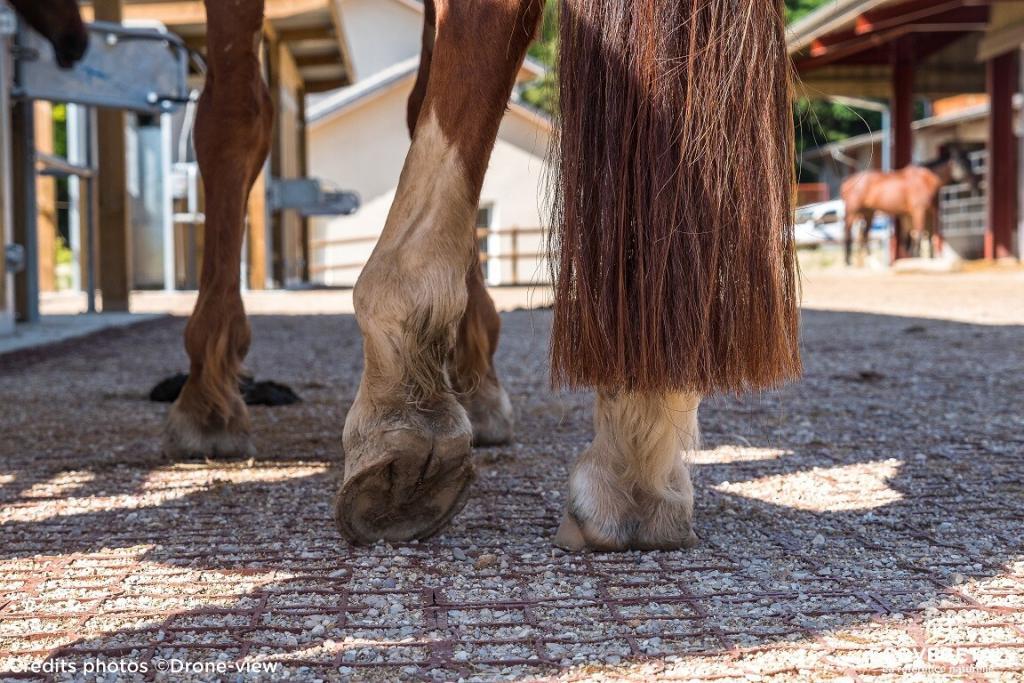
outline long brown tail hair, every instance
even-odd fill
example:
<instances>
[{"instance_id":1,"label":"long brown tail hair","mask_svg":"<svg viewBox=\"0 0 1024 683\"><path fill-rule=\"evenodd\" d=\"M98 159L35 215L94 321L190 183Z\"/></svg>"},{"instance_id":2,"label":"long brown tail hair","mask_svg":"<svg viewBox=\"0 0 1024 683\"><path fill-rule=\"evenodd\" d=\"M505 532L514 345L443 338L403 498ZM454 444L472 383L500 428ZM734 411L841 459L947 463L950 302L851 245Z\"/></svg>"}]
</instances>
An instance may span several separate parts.
<instances>
[{"instance_id":1,"label":"long brown tail hair","mask_svg":"<svg viewBox=\"0 0 1024 683\"><path fill-rule=\"evenodd\" d=\"M551 374L556 386L603 388L646 392L695 391L703 394L774 386L799 374L797 270L792 233L794 150L790 92L791 74L785 43L782 2L770 0L561 0L559 79L560 126L555 143L557 174L551 254L555 269L556 291Z\"/></svg>"}]
</instances>

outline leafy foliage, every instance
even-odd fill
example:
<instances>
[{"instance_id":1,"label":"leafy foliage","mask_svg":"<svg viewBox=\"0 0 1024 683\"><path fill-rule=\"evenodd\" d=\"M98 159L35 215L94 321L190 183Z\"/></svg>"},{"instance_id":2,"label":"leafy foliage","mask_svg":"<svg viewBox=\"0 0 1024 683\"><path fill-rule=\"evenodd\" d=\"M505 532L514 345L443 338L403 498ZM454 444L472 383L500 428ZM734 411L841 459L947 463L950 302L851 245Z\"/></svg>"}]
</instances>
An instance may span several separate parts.
<instances>
[{"instance_id":1,"label":"leafy foliage","mask_svg":"<svg viewBox=\"0 0 1024 683\"><path fill-rule=\"evenodd\" d=\"M524 101L537 108L552 114L556 110L557 94L557 87L555 73L553 68L557 59L558 41L558 0L547 0L540 35L529 50L529 57L543 65L549 70L542 79L528 85L521 94Z\"/></svg>"},{"instance_id":2,"label":"leafy foliage","mask_svg":"<svg viewBox=\"0 0 1024 683\"><path fill-rule=\"evenodd\" d=\"M804 16L825 4L829 0L785 0L785 4L787 20L791 22Z\"/></svg>"}]
</instances>

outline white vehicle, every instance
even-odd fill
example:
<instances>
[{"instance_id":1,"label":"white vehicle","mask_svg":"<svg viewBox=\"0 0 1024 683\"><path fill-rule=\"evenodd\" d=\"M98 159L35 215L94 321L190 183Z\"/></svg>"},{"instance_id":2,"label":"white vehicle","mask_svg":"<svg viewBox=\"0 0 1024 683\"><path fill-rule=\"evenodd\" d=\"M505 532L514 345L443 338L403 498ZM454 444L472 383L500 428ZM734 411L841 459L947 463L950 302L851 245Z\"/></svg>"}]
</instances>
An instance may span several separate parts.
<instances>
[{"instance_id":1,"label":"white vehicle","mask_svg":"<svg viewBox=\"0 0 1024 683\"><path fill-rule=\"evenodd\" d=\"M797 209L795 219L795 235L797 246L811 247L831 243L841 244L844 239L845 205L841 199L806 205ZM889 219L885 214L877 213L872 226L872 231L889 231Z\"/></svg>"},{"instance_id":2,"label":"white vehicle","mask_svg":"<svg viewBox=\"0 0 1024 683\"><path fill-rule=\"evenodd\" d=\"M797 209L795 221L795 235L797 246L817 246L825 243L842 241L845 212L845 204L840 200L836 200L807 205Z\"/></svg>"}]
</instances>

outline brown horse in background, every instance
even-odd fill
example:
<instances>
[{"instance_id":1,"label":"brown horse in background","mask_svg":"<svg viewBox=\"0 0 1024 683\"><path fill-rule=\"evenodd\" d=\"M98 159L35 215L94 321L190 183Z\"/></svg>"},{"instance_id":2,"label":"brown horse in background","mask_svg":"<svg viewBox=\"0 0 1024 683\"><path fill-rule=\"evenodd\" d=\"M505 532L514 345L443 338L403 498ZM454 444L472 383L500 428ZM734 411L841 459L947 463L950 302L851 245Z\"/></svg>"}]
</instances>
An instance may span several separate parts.
<instances>
[{"instance_id":1,"label":"brown horse in background","mask_svg":"<svg viewBox=\"0 0 1024 683\"><path fill-rule=\"evenodd\" d=\"M551 357L554 384L574 389L596 388L595 437L569 474L567 510L555 543L572 549L678 548L694 544L693 501L687 454L699 445L697 410L704 395L777 386L800 373L795 246L792 233L778 229L792 217L794 153L790 74L782 0L560 0L559 108L551 259L557 265ZM334 509L339 530L353 542L404 541L434 535L464 505L475 473L470 444L507 442L512 436L512 409L493 364L501 321L482 281L474 227L485 170L520 66L542 18L544 0L426 0L422 59L408 111L412 142L385 228L353 292L356 317L363 335L364 374L344 427L345 473ZM260 63L264 0L206 0L208 75L197 113L195 144L206 196L205 248L198 299L184 335L191 373L164 426L165 452L172 457L238 456L252 453L249 418L237 382L251 337L240 291L240 262L247 196L268 154L273 111ZM71 0L25 0L16 4L37 20L65 58L74 61L80 20L59 15L75 5Z\"/></svg>"},{"instance_id":2,"label":"brown horse in background","mask_svg":"<svg viewBox=\"0 0 1024 683\"><path fill-rule=\"evenodd\" d=\"M977 190L978 181L965 155L959 147L952 147L948 157L924 166L909 166L894 172L865 171L854 174L841 185L841 197L845 204L845 224L844 239L846 264L851 266L853 253L853 229L859 217L865 221L859 240L859 259L867 253L869 234L876 211L888 214L896 221L895 240L905 239L908 252L919 253L922 240L926 235L933 255L938 252L938 210L937 201L939 189L951 183L969 181L973 192ZM899 228L901 219L909 219L911 229L906 233Z\"/></svg>"}]
</instances>

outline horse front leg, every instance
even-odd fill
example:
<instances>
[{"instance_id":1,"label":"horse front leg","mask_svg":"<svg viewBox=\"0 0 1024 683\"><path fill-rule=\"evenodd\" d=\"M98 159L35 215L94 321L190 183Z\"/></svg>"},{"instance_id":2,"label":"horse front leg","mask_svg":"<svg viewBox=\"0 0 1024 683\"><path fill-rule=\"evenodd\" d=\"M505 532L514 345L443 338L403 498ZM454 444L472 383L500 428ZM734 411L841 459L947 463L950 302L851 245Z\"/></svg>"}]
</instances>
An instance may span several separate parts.
<instances>
[{"instance_id":1,"label":"horse front leg","mask_svg":"<svg viewBox=\"0 0 1024 683\"><path fill-rule=\"evenodd\" d=\"M920 258L924 256L923 250L924 240L928 236L927 217L927 208L923 209L915 209L910 215L911 224L909 256Z\"/></svg>"},{"instance_id":2,"label":"horse front leg","mask_svg":"<svg viewBox=\"0 0 1024 683\"><path fill-rule=\"evenodd\" d=\"M440 530L464 503L474 470L470 457L472 426L466 410L458 401L451 377L455 346L468 304L467 273L479 268L474 227L483 177L513 83L539 19L541 4L533 0L496 0L486 3L437 0L429 77L415 125L412 145L381 237L353 292L356 314L364 340L364 371L355 401L346 418L344 433L345 477L336 502L336 519L343 534L355 542L400 541L426 537Z\"/></svg>"},{"instance_id":3,"label":"horse front leg","mask_svg":"<svg viewBox=\"0 0 1024 683\"><path fill-rule=\"evenodd\" d=\"M866 258L869 254L870 250L869 244L870 238L870 234L875 218L875 212L872 210L865 212L863 218L865 222L860 232L858 243L857 266L863 268Z\"/></svg>"},{"instance_id":4,"label":"horse front leg","mask_svg":"<svg viewBox=\"0 0 1024 683\"><path fill-rule=\"evenodd\" d=\"M204 185L206 201L205 244L198 299L185 331L185 346L190 359L190 378L172 408L165 429L164 450L171 457L250 455L252 451L248 414L238 388L238 376L250 342L250 330L240 293L240 262L247 197L269 151L273 108L260 71L258 53L263 23L264 0L240 0L231 4L207 0L208 38L208 72L196 119L195 146Z\"/></svg>"},{"instance_id":5,"label":"horse front leg","mask_svg":"<svg viewBox=\"0 0 1024 683\"><path fill-rule=\"evenodd\" d=\"M850 267L853 263L852 256L853 252L854 236L854 230L857 220L857 213L847 210L844 219L844 249L845 265Z\"/></svg>"},{"instance_id":6,"label":"horse front leg","mask_svg":"<svg viewBox=\"0 0 1024 683\"><path fill-rule=\"evenodd\" d=\"M466 308L460 323L449 371L454 390L468 414L472 427L474 445L482 446L503 444L511 441L514 428L514 415L510 401L498 378L493 359L499 340L501 321L484 282L482 270L475 258L465 278L468 295ZM436 8L433 0L424 2L424 20L421 57L417 78L408 102L408 124L410 135L414 135L426 95L432 63L436 29Z\"/></svg>"}]
</instances>

